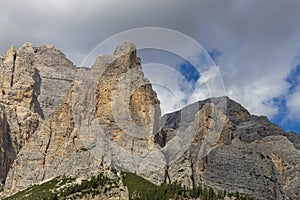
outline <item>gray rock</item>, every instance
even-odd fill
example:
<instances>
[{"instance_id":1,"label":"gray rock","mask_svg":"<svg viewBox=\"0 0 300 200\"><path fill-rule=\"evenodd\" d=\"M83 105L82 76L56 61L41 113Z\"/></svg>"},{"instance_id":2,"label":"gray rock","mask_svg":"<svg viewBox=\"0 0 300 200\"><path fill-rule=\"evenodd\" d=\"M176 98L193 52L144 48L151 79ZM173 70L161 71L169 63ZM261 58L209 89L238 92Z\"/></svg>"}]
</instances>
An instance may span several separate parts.
<instances>
[{"instance_id":1,"label":"gray rock","mask_svg":"<svg viewBox=\"0 0 300 200\"><path fill-rule=\"evenodd\" d=\"M300 150L300 135L294 132L287 132L283 134L293 143L295 148L299 150Z\"/></svg>"},{"instance_id":2,"label":"gray rock","mask_svg":"<svg viewBox=\"0 0 300 200\"><path fill-rule=\"evenodd\" d=\"M206 124L199 124L200 136L196 133L194 142L190 146L184 154L168 166L165 179L172 182L177 181L188 186L201 184L208 185L216 189L226 190L230 192L234 192L238 191L242 193L249 194L259 199L299 199L300 179L299 173L300 161L300 152L298 148L299 140L299 135L291 133L286 133L279 127L269 122L267 118L250 115L241 105L227 98L226 116L228 123L224 126L218 142L203 156L199 156L199 150L206 142L202 136L206 133L200 130ZM188 107L182 110L167 115L163 117L168 131L163 131L157 135L161 146L165 146L172 142L175 138L174 133L182 127L180 120L182 121L181 112ZM200 112L208 102L219 102L215 99L209 99L198 103ZM193 118L199 121L195 110L192 110L190 124ZM207 118L211 118L209 114ZM206 116L202 114L199 116Z\"/></svg>"},{"instance_id":3,"label":"gray rock","mask_svg":"<svg viewBox=\"0 0 300 200\"><path fill-rule=\"evenodd\" d=\"M58 105L69 90L76 73L76 68L61 52L50 45L45 45L38 48L29 43L25 43L18 50L12 46L5 55L1 56L0 63L0 92L1 120L1 137L0 146L2 147L0 151L0 181L3 184L9 170L16 156L26 142L37 129L39 125L54 109Z\"/></svg>"},{"instance_id":4,"label":"gray rock","mask_svg":"<svg viewBox=\"0 0 300 200\"><path fill-rule=\"evenodd\" d=\"M159 102L148 80L144 78L138 58L132 44L127 43L117 48L115 55L99 57L91 70L79 69L70 91L57 108L46 118L19 153L7 177L5 185L5 195L12 194L29 186L63 174L81 171L86 172L95 170L99 167L108 167L112 169L126 170L139 173L151 180L163 181L153 172L165 167L165 161L163 155L154 142L154 133L159 127L160 115Z\"/></svg>"}]
</instances>

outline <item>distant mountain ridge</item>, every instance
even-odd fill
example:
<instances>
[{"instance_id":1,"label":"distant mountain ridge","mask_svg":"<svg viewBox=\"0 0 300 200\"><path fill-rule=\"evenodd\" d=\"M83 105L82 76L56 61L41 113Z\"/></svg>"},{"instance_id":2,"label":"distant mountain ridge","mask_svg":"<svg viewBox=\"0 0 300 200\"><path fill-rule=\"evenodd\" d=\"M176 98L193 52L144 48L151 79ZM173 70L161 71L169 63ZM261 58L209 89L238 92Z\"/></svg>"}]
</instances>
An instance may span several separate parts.
<instances>
[{"instance_id":1,"label":"distant mountain ridge","mask_svg":"<svg viewBox=\"0 0 300 200\"><path fill-rule=\"evenodd\" d=\"M293 133L286 133L283 129L269 121L266 117L252 115L238 103L226 97L212 98L192 104L178 111L161 116L158 98L149 81L144 77L140 60L136 54L136 47L131 43L127 42L117 47L113 55L99 56L91 69L75 67L62 52L50 45L35 47L28 42L17 50L14 46L4 55L0 56L0 84L1 90L0 101L0 176L3 187L3 196L8 196L32 186L56 177L69 176L79 180L84 180L100 172L106 174L113 180L118 180L119 187L112 193L101 194L101 199L128 199L129 196L120 174L112 175L114 171L125 171L135 173L157 185L165 183L179 183L189 188L201 185L209 186L217 191L222 190L247 194L258 199L300 199L300 135Z\"/></svg>"}]
</instances>

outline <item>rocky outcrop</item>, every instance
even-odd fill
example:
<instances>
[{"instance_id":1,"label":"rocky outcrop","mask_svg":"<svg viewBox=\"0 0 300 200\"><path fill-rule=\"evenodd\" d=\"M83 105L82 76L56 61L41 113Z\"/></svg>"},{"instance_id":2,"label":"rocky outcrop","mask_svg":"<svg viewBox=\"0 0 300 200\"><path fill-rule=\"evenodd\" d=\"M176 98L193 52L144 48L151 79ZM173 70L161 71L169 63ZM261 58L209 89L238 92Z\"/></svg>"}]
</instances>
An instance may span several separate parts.
<instances>
[{"instance_id":1,"label":"rocky outcrop","mask_svg":"<svg viewBox=\"0 0 300 200\"><path fill-rule=\"evenodd\" d=\"M157 142L164 141L164 143L160 143L160 145L167 161L167 164L165 180L167 182L172 182L176 181L190 187L198 185L203 183L201 175L205 169L204 167L206 156L214 149L224 145L230 145L233 138L234 125L224 113L226 107L222 107L225 105L227 99L225 98L214 99L196 103L185 108L178 112L172 114L168 114L164 119L165 123L164 127L161 132L156 135ZM166 138L167 139L161 138L161 135ZM170 137L167 136L171 133ZM169 130L166 133L165 130Z\"/></svg>"},{"instance_id":2,"label":"rocky outcrop","mask_svg":"<svg viewBox=\"0 0 300 200\"><path fill-rule=\"evenodd\" d=\"M61 103L61 101L69 91L72 84L76 76L78 68L69 60L66 57L62 52L51 45L44 45L36 49L35 58L34 56L33 64L35 68L35 79L37 84L35 84L36 90L36 95L42 111L42 117L45 118L56 109L54 108Z\"/></svg>"},{"instance_id":3,"label":"rocky outcrop","mask_svg":"<svg viewBox=\"0 0 300 200\"><path fill-rule=\"evenodd\" d=\"M295 148L299 150L300 150L300 135L294 132L286 132L285 135L294 145Z\"/></svg>"},{"instance_id":4,"label":"rocky outcrop","mask_svg":"<svg viewBox=\"0 0 300 200\"><path fill-rule=\"evenodd\" d=\"M102 56L98 58L92 68L90 73L81 76L78 80L78 84L76 94L78 94L74 100L75 115L77 120L75 124L79 125L80 136L84 143L96 158L101 159L104 164L120 170L125 170L140 173L152 180L156 180L156 182L162 182L163 177L152 172L161 169L165 162L163 155L154 142L154 133L159 129L160 123L160 113L159 102L148 80L145 78L141 69L140 60L136 56L136 51L134 45L130 43L125 43L117 48L113 56ZM85 112L90 109L90 113ZM155 177L149 178L153 175Z\"/></svg>"},{"instance_id":5,"label":"rocky outcrop","mask_svg":"<svg viewBox=\"0 0 300 200\"><path fill-rule=\"evenodd\" d=\"M20 152L8 176L5 186L5 194L10 194L25 188L33 184L67 173L97 170L97 167L107 166L113 169L126 170L135 172L150 176L152 172L164 167L164 158L154 142L154 132L159 130L160 114L159 102L148 80L144 78L139 60L136 56L135 47L130 43L126 43L117 48L114 55L99 57L91 70L79 69L72 86L68 94L54 112L47 117Z\"/></svg>"},{"instance_id":6,"label":"rocky outcrop","mask_svg":"<svg viewBox=\"0 0 300 200\"><path fill-rule=\"evenodd\" d=\"M96 117L104 134L112 143L110 151L118 151L117 155L111 156L118 168L142 173L147 172L146 168L151 166L156 168L161 167L152 161L152 156L158 156L157 162L163 164L164 160L158 160L159 158L163 159L154 142L154 133L158 132L160 125L160 112L159 101L150 83L144 76L141 67L139 58L136 57L136 51L134 46L130 43L126 43L117 48L114 54L114 60L105 70L97 83L95 94L96 108L95 106Z\"/></svg>"},{"instance_id":7,"label":"rocky outcrop","mask_svg":"<svg viewBox=\"0 0 300 200\"><path fill-rule=\"evenodd\" d=\"M0 178L2 183L4 183L7 174L17 154L25 143L25 142L36 130L39 124L40 116L37 112L39 108L36 99L34 88L35 83L34 76L34 68L31 63L31 58L34 51L27 50L26 46L22 46L18 51L13 47L11 47L2 60L0 66L0 86L1 92L0 96L1 118L1 139L0 143L1 147L0 154L1 158L0 163Z\"/></svg>"},{"instance_id":8,"label":"rocky outcrop","mask_svg":"<svg viewBox=\"0 0 300 200\"><path fill-rule=\"evenodd\" d=\"M53 111L55 106L57 106L69 90L70 87L75 77L77 68L65 56L65 55L51 45L44 45L38 48L33 47L31 43L26 43L17 50L13 45L8 51L5 56L2 56L0 82L2 91L0 95L3 104L13 105L17 104L39 114L43 118L44 118Z\"/></svg>"},{"instance_id":9,"label":"rocky outcrop","mask_svg":"<svg viewBox=\"0 0 300 200\"><path fill-rule=\"evenodd\" d=\"M5 186L6 192L10 193L24 189L29 186L57 176L62 175L68 172L74 172L93 167L94 159L89 152L85 150L83 144L78 139L77 131L74 128L74 124L71 107L71 93L69 93L55 112L50 115L48 119L41 125L37 131L29 140L19 153L17 158L8 175Z\"/></svg>"},{"instance_id":10,"label":"rocky outcrop","mask_svg":"<svg viewBox=\"0 0 300 200\"><path fill-rule=\"evenodd\" d=\"M227 101L226 110L226 116L220 115L217 118L211 117L212 109L207 110L209 104L205 101L199 102L200 115L192 115L192 118L200 119L199 128L195 135L194 140L181 157L169 165L166 172L167 176L166 180L172 181L179 181L185 185L200 184L208 185L216 189L224 189L230 192L238 191L245 194L250 194L258 199L299 199L300 175L299 177L300 164L299 160L300 156L300 151L296 148L298 143L298 135L290 133L286 133L279 127L269 122L266 117L252 116L243 108L237 103L227 98L219 98L219 100L212 99L208 101L217 102L222 99ZM159 143L166 146L172 143L173 138L175 138L174 134L181 126L182 117L180 113L183 111L169 114L165 117L166 126L170 129L163 135L167 139L170 132L170 139L164 144ZM222 131L216 136L216 130L209 134L209 120L213 120L213 124L222 122L214 119L223 119L224 125ZM211 135L216 139L212 140L214 145L205 154L201 154L201 149L209 140L203 138L206 135Z\"/></svg>"},{"instance_id":11,"label":"rocky outcrop","mask_svg":"<svg viewBox=\"0 0 300 200\"><path fill-rule=\"evenodd\" d=\"M98 172L104 169L110 171L125 171L134 172L155 184L177 182L188 187L205 185L218 189L249 194L259 199L299 199L300 167L299 135L292 133L286 133L279 127L269 122L266 117L252 115L238 103L226 97L212 98L192 104L179 111L160 117L159 100L149 81L144 77L139 59L136 55L136 50L133 44L126 42L115 50L114 55L99 56L91 69L75 67L60 51L49 45L36 48L27 43L18 50L11 48L5 56L0 57L1 80L0 127L0 139L1 177L4 183L5 177L5 195L9 195L35 184L49 180L61 175L70 174L77 178Z\"/></svg>"},{"instance_id":12,"label":"rocky outcrop","mask_svg":"<svg viewBox=\"0 0 300 200\"><path fill-rule=\"evenodd\" d=\"M47 115L53 111L55 106L59 104L68 91L75 76L76 69L73 65L60 51L49 45L45 45L39 48L33 47L31 43L26 43L17 50L13 45L5 55L1 56L0 61L0 102L1 112L0 155L0 181L3 184L13 161L20 150L37 129L40 123Z\"/></svg>"}]
</instances>

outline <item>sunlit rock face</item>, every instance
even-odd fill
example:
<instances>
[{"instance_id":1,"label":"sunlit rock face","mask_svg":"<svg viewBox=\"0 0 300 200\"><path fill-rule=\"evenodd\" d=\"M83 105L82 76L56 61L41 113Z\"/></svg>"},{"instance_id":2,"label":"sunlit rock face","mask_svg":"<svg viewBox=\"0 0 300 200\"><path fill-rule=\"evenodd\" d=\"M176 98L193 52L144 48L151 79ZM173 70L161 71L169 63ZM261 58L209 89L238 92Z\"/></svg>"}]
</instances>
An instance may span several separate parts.
<instances>
[{"instance_id":1,"label":"sunlit rock face","mask_svg":"<svg viewBox=\"0 0 300 200\"><path fill-rule=\"evenodd\" d=\"M30 43L26 43L18 49L13 46L8 50L6 54L0 57L0 90L1 124L0 143L1 147L0 152L0 180L3 185L8 172L14 160L21 149L38 128L41 121L53 111L54 107L58 105L69 90L76 73L76 68L61 52L50 45L45 45L38 48L34 47Z\"/></svg>"}]
</instances>

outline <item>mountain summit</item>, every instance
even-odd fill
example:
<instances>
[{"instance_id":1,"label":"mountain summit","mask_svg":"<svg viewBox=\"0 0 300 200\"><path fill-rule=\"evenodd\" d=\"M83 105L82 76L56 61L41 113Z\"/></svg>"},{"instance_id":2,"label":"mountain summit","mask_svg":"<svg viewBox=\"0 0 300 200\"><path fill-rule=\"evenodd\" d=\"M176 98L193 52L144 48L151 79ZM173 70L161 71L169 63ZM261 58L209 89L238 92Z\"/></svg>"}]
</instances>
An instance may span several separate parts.
<instances>
[{"instance_id":1,"label":"mountain summit","mask_svg":"<svg viewBox=\"0 0 300 200\"><path fill-rule=\"evenodd\" d=\"M48 191L48 198L56 198L91 199L134 199L127 179L134 173L154 187L175 183L185 188L195 188L199 186L210 187L212 191L226 191L230 194L236 192L259 199L300 199L300 138L298 134L284 132L281 128L273 124L265 117L252 115L238 103L226 97L212 98L192 104L178 111L161 116L157 95L148 79L144 77L140 60L137 56L135 46L129 41L116 48L113 55L99 56L91 69L75 67L62 52L50 45L35 47L28 42L18 49L11 47L5 55L0 56L0 86L1 90L0 115L0 176L3 189L2 196L14 199L29 199L35 189L46 184L57 187ZM77 184L91 183L93 196L77 197L82 193ZM105 177L101 183L95 186L99 177ZM71 185L75 194L67 189ZM205 199L203 195L198 199Z\"/></svg>"}]
</instances>

